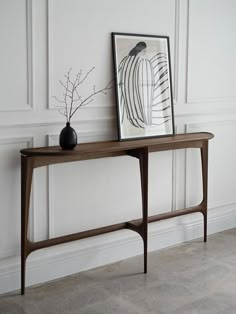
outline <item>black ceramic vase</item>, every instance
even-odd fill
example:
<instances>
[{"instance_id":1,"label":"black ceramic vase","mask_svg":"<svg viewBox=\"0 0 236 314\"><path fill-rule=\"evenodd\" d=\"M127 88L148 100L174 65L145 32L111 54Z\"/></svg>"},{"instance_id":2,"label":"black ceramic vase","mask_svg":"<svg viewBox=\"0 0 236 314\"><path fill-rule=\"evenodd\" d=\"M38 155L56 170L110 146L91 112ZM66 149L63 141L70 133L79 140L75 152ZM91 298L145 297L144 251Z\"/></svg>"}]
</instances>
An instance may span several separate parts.
<instances>
[{"instance_id":1,"label":"black ceramic vase","mask_svg":"<svg viewBox=\"0 0 236 314\"><path fill-rule=\"evenodd\" d=\"M63 128L60 134L59 141L60 146L65 150L72 150L77 144L77 135L74 129L71 127L69 122L67 122L66 125L67 126Z\"/></svg>"}]
</instances>

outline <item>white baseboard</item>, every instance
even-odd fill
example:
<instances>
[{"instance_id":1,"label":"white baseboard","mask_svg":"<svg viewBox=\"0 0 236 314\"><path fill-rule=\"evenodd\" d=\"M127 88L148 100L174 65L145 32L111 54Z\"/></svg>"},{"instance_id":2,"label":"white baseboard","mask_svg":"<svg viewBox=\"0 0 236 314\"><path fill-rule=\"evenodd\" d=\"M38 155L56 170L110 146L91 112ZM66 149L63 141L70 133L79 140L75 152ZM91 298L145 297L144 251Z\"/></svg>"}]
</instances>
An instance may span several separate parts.
<instances>
[{"instance_id":1,"label":"white baseboard","mask_svg":"<svg viewBox=\"0 0 236 314\"><path fill-rule=\"evenodd\" d=\"M30 286L59 278L82 271L119 261L137 255L142 254L143 247L142 240L138 234L127 230L123 230L112 233L78 241L68 244L61 245L38 251L30 255L27 261L27 267L26 286ZM149 251L159 250L165 248L198 238L203 236L203 219L201 214L197 213L150 224L149 227L149 241L148 245ZM210 209L208 213L208 235L236 227L236 204L231 204L217 208ZM0 294L20 289L20 257L12 257L0 260ZM141 271L144 265L140 265Z\"/></svg>"}]
</instances>

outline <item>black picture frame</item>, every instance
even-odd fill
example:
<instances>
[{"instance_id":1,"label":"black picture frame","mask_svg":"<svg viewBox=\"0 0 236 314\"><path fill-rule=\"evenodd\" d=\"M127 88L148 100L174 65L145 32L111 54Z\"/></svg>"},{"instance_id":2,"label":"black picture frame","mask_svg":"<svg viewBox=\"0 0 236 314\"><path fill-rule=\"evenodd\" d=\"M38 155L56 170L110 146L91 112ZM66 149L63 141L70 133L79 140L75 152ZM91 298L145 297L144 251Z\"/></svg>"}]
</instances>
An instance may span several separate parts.
<instances>
[{"instance_id":1,"label":"black picture frame","mask_svg":"<svg viewBox=\"0 0 236 314\"><path fill-rule=\"evenodd\" d=\"M175 135L174 124L173 95L172 90L171 67L169 41L169 36L162 36L112 32L112 41L113 61L115 77L115 87L117 107L117 115L118 135L119 141L126 140L166 136Z\"/></svg>"}]
</instances>

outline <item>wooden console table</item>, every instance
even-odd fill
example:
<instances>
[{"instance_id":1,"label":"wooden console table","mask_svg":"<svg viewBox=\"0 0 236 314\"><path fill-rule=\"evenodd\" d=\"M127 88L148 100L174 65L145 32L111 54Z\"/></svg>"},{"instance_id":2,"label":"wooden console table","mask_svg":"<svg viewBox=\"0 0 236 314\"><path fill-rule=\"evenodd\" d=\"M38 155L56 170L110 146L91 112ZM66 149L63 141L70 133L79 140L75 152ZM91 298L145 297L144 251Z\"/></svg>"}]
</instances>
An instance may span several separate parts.
<instances>
[{"instance_id":1,"label":"wooden console table","mask_svg":"<svg viewBox=\"0 0 236 314\"><path fill-rule=\"evenodd\" d=\"M59 146L24 149L20 151L21 153L21 294L23 295L25 291L26 260L30 253L40 249L68 242L123 229L129 229L135 231L142 237L144 245L144 273L147 273L147 229L148 223L196 212L202 212L204 219L204 240L206 243L207 237L207 189L208 167L208 142L214 135L210 133L190 133L166 137L136 140L120 142L116 141L78 144L73 151L67 150L62 150ZM45 240L36 242L33 242L28 239L28 234L29 208L33 169L44 166L60 163L108 157L122 156L125 155L131 156L139 159L142 200L142 218L99 228ZM148 158L149 152L153 152L177 149L183 149L185 148L197 148L201 149L203 197L202 202L196 206L156 215L152 216L148 216Z\"/></svg>"}]
</instances>

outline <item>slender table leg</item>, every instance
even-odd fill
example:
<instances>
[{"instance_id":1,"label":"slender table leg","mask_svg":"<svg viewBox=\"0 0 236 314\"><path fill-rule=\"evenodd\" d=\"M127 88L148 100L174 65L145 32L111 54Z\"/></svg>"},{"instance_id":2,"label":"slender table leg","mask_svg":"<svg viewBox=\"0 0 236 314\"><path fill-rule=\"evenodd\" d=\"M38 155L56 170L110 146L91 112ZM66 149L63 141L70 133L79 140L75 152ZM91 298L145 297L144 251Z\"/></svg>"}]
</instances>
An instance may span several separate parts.
<instances>
[{"instance_id":1,"label":"slender table leg","mask_svg":"<svg viewBox=\"0 0 236 314\"><path fill-rule=\"evenodd\" d=\"M31 160L30 158L25 156L21 156L21 294L23 295L25 292L25 281L26 261L27 257L30 253L28 245L28 240L27 235L28 227L29 211L30 197L32 177L32 173L33 169L32 165Z\"/></svg>"},{"instance_id":2,"label":"slender table leg","mask_svg":"<svg viewBox=\"0 0 236 314\"><path fill-rule=\"evenodd\" d=\"M144 273L147 273L147 261L148 231L148 149L145 149L140 155L139 159L140 167L141 184L142 198L142 213L143 217L142 228L142 233L141 235L143 240L144 248Z\"/></svg>"},{"instance_id":3,"label":"slender table leg","mask_svg":"<svg viewBox=\"0 0 236 314\"><path fill-rule=\"evenodd\" d=\"M132 230L136 232L142 237L144 246L144 273L147 273L147 257L148 235L148 148L143 149L131 150L128 154L133 157L135 157L139 159L140 171L141 191L142 197L142 221L138 225L131 223L127 223L127 228Z\"/></svg>"},{"instance_id":4,"label":"slender table leg","mask_svg":"<svg viewBox=\"0 0 236 314\"><path fill-rule=\"evenodd\" d=\"M204 220L204 242L207 242L207 206L208 188L208 141L204 142L202 147L201 149L201 153L202 171L202 177L203 195L203 199L201 205L203 206L203 210L202 212Z\"/></svg>"}]
</instances>

